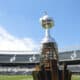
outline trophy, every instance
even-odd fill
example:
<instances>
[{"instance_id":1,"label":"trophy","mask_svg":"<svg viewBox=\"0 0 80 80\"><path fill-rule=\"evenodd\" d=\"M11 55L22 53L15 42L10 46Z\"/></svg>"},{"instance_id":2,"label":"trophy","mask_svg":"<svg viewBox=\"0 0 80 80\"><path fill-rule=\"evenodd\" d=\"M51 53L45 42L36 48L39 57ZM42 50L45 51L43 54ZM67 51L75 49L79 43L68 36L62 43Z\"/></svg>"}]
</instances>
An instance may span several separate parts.
<instances>
[{"instance_id":1,"label":"trophy","mask_svg":"<svg viewBox=\"0 0 80 80\"><path fill-rule=\"evenodd\" d=\"M65 70L63 69L64 70L59 70L59 65L58 50L57 45L55 41L51 36L50 34L50 30L54 25L54 20L46 14L44 16L40 18L40 22L42 26L45 30L45 36L41 42L41 48L40 52L41 50L40 62L38 66L37 64L35 68L37 69L34 71L33 72L33 79L36 80L67 80L65 79L69 80L70 79L65 78L65 73L64 72ZM67 74L66 77L68 76L68 72L66 69L66 74Z\"/></svg>"}]
</instances>

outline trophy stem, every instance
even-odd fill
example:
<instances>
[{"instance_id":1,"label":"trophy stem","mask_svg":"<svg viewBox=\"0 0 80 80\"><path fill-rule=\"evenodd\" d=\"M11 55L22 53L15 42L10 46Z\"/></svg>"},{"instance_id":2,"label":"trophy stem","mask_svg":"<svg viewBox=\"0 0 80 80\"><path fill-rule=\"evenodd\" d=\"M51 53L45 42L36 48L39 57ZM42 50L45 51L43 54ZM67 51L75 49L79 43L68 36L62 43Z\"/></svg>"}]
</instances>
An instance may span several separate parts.
<instances>
[{"instance_id":1,"label":"trophy stem","mask_svg":"<svg viewBox=\"0 0 80 80\"><path fill-rule=\"evenodd\" d=\"M45 29L45 35L46 37L50 37L50 29L46 28L48 29Z\"/></svg>"}]
</instances>

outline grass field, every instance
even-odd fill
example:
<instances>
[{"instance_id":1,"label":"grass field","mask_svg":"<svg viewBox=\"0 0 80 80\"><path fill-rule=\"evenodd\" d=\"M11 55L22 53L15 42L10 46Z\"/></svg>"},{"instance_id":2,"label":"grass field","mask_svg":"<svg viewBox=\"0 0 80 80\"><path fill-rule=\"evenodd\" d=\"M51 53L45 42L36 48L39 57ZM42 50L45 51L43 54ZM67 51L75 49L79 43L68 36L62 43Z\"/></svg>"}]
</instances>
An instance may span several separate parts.
<instances>
[{"instance_id":1,"label":"grass field","mask_svg":"<svg viewBox=\"0 0 80 80\"><path fill-rule=\"evenodd\" d=\"M28 75L0 75L0 80L33 80L32 76L30 75L26 76ZM72 78L72 80L80 80L80 75L73 75Z\"/></svg>"},{"instance_id":2,"label":"grass field","mask_svg":"<svg viewBox=\"0 0 80 80\"><path fill-rule=\"evenodd\" d=\"M72 75L72 80L80 80L80 75Z\"/></svg>"},{"instance_id":3,"label":"grass field","mask_svg":"<svg viewBox=\"0 0 80 80\"><path fill-rule=\"evenodd\" d=\"M33 80L32 76L30 75L26 76L28 75L0 75L0 80Z\"/></svg>"}]
</instances>

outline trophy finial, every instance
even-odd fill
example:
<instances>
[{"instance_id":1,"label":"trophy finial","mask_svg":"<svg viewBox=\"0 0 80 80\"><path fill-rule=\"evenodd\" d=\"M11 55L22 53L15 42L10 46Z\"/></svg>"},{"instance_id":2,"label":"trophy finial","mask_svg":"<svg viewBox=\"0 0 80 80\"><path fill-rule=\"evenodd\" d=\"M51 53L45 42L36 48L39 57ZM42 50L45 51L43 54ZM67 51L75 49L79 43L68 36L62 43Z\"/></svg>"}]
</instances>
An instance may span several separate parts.
<instances>
[{"instance_id":1,"label":"trophy finial","mask_svg":"<svg viewBox=\"0 0 80 80\"><path fill-rule=\"evenodd\" d=\"M44 11L44 14L47 15L48 15L47 11Z\"/></svg>"}]
</instances>

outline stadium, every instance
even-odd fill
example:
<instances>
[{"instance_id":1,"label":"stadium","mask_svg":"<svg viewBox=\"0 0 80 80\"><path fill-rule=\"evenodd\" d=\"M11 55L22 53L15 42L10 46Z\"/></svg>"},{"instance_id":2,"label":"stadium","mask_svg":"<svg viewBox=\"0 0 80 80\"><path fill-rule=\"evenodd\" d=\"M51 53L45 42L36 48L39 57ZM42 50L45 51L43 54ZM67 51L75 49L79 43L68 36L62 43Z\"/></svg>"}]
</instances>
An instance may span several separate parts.
<instances>
[{"instance_id":1,"label":"stadium","mask_svg":"<svg viewBox=\"0 0 80 80\"><path fill-rule=\"evenodd\" d=\"M16 75L15 77L23 75L23 78L25 76L24 75L30 75L28 76L32 75L34 77L28 80L43 80L41 79L46 80L72 80L70 79L74 80L72 78L72 74L78 74L79 76L80 72L80 49L76 49L75 51L75 49L71 50L61 51L58 52L58 48L56 43L54 39L50 36L50 31L49 33L50 28L54 25L53 19L49 17L47 16L49 15L46 15L44 16L40 19L42 26L45 30L45 36L42 41L41 44L42 42L42 47L40 51L18 51L12 50L14 51L8 50L4 50L2 51L1 49L0 54L0 77L1 75L0 79L3 80L7 80L6 79L11 80L11 79L12 78L8 79L10 75L11 77L15 75ZM18 79L21 80L26 80L29 78L24 78L25 79L21 78L23 79ZM5 79L4 79L5 76L8 76ZM16 77L16 79L14 80L18 80ZM14 79L13 77L12 79Z\"/></svg>"},{"instance_id":2,"label":"stadium","mask_svg":"<svg viewBox=\"0 0 80 80\"><path fill-rule=\"evenodd\" d=\"M32 72L33 71L36 69L34 68L36 64L39 64L40 60L40 55L41 57L40 52L36 51L38 52L32 51L34 52L24 51L0 51L0 75L30 75ZM80 61L80 50L69 50L71 51L67 51L59 52L59 62L61 65L61 62L70 61L68 62L72 61L73 61L73 65L72 63L71 65L72 62L70 63L69 64L67 68L73 73L80 74L80 63L79 65ZM76 62L78 63L75 63Z\"/></svg>"}]
</instances>

